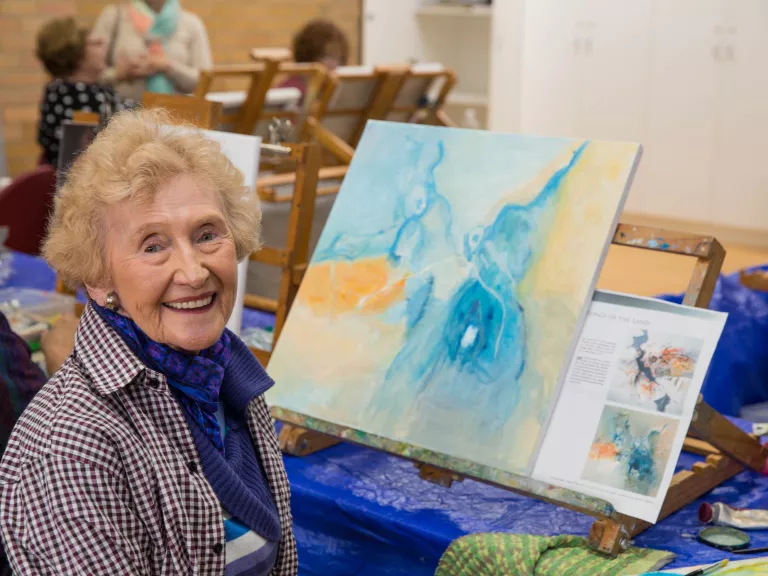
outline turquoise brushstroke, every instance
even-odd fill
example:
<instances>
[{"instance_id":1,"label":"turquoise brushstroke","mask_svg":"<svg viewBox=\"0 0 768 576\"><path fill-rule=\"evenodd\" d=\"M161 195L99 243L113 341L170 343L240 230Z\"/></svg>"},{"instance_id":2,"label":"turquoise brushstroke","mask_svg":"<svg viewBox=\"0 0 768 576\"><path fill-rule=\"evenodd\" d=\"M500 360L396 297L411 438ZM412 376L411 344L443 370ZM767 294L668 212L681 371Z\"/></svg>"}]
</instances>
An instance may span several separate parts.
<instances>
[{"instance_id":1,"label":"turquoise brushstroke","mask_svg":"<svg viewBox=\"0 0 768 576\"><path fill-rule=\"evenodd\" d=\"M532 201L525 205L509 204L503 207L490 225L472 230L464 237L463 256L470 272L454 290L445 302L418 291L418 313L410 313L405 343L386 372L386 384L380 387L369 406L367 417L378 426L394 426L399 419L414 420L408 436L415 441L430 435L430 418L463 413L470 404L482 420L475 429L490 435L498 433L519 401L518 381L525 367L526 345L525 314L519 300L518 287L534 260L535 232L545 218L551 218L555 201L565 178L581 157L588 144L584 143L575 150L568 164L555 172ZM439 162L432 166L426 187L428 198L440 197L434 187L434 171ZM411 243L413 250L421 250L421 243ZM409 253L409 261L418 257Z\"/></svg>"}]
</instances>

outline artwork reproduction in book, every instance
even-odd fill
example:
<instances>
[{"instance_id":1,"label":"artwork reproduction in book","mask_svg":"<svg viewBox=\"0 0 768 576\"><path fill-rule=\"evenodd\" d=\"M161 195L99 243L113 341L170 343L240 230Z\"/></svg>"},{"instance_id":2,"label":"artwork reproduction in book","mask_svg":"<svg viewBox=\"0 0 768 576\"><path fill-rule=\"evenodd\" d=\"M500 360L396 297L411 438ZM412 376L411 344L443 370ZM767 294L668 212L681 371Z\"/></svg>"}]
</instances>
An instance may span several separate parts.
<instances>
[{"instance_id":1,"label":"artwork reproduction in book","mask_svg":"<svg viewBox=\"0 0 768 576\"><path fill-rule=\"evenodd\" d=\"M726 320L726 314L701 309L685 307L661 301L606 292L596 292L563 384L542 448L537 457L533 478L607 500L621 513L651 522L656 521L672 478L706 373Z\"/></svg>"}]
</instances>

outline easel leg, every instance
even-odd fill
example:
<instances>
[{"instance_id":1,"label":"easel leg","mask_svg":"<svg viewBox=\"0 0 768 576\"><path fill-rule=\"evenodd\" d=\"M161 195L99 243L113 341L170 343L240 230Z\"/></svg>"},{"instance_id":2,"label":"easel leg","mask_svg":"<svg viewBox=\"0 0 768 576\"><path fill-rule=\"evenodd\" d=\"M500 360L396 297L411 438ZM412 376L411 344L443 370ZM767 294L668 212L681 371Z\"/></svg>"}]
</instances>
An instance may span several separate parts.
<instances>
[{"instance_id":1,"label":"easel leg","mask_svg":"<svg viewBox=\"0 0 768 576\"><path fill-rule=\"evenodd\" d=\"M295 456L306 456L341 443L341 440L334 437L310 430L298 427L290 424L284 423L278 437L280 449L285 453Z\"/></svg>"},{"instance_id":2,"label":"easel leg","mask_svg":"<svg viewBox=\"0 0 768 576\"><path fill-rule=\"evenodd\" d=\"M675 475L672 480L659 516L661 520L692 502L743 470L741 465L722 455L709 455L705 461L694 464L691 470L683 470ZM596 549L606 554L614 556L626 550L631 544L631 538L649 528L651 523L625 517L619 521L603 519L594 522L589 535L589 542Z\"/></svg>"},{"instance_id":3,"label":"easel leg","mask_svg":"<svg viewBox=\"0 0 768 576\"><path fill-rule=\"evenodd\" d=\"M418 462L414 464L419 469L419 477L422 479L447 488L450 488L455 481L463 481L463 477L453 472L426 464Z\"/></svg>"}]
</instances>

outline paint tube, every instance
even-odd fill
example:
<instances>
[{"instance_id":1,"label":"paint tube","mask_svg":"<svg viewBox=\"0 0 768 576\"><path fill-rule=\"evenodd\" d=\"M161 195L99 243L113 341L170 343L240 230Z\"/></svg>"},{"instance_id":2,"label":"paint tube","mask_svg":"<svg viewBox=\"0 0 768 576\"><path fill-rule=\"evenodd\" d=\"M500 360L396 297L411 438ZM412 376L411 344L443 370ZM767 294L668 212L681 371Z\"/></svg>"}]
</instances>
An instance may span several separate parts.
<instances>
[{"instance_id":1,"label":"paint tube","mask_svg":"<svg viewBox=\"0 0 768 576\"><path fill-rule=\"evenodd\" d=\"M768 528L768 510L762 509L742 509L734 508L723 503L716 503L712 504L704 503L700 506L699 513L699 518L702 522L717 525L749 530L756 529L764 529Z\"/></svg>"}]
</instances>

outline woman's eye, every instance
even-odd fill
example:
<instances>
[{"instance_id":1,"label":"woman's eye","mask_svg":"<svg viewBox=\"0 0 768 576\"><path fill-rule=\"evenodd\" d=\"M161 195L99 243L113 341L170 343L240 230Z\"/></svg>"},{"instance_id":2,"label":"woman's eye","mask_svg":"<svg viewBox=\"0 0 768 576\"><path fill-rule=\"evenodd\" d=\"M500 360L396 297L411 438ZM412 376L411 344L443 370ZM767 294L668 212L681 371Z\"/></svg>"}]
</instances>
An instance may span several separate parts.
<instances>
[{"instance_id":1,"label":"woman's eye","mask_svg":"<svg viewBox=\"0 0 768 576\"><path fill-rule=\"evenodd\" d=\"M153 245L148 246L145 248L145 252L151 254L156 253L160 250L160 246L155 244Z\"/></svg>"},{"instance_id":2,"label":"woman's eye","mask_svg":"<svg viewBox=\"0 0 768 576\"><path fill-rule=\"evenodd\" d=\"M209 242L215 239L215 235L211 232L206 232L201 235L200 240L200 241L205 242Z\"/></svg>"}]
</instances>

